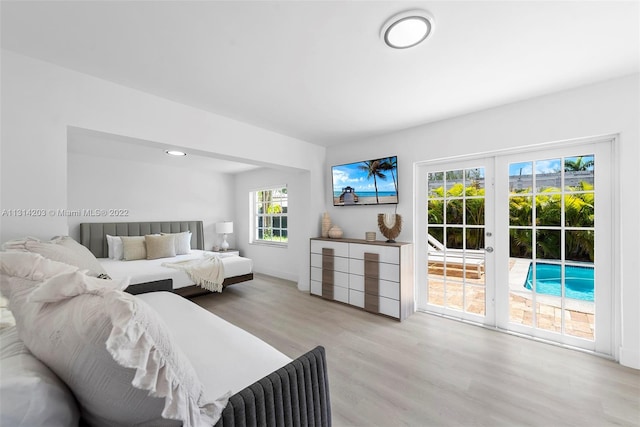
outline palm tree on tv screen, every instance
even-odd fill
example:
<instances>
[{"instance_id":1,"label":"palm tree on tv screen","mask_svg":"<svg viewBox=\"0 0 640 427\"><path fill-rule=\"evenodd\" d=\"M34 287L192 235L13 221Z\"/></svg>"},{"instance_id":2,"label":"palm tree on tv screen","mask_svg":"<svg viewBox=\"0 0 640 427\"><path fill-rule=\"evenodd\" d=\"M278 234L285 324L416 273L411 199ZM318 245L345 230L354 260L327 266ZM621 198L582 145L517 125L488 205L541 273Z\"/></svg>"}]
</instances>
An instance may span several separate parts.
<instances>
[{"instance_id":1,"label":"palm tree on tv screen","mask_svg":"<svg viewBox=\"0 0 640 427\"><path fill-rule=\"evenodd\" d=\"M396 177L393 170L397 170L397 157L388 157L384 159L382 159L380 166L381 169L387 171L387 170L391 172L391 175L394 183L394 187L397 195L398 191Z\"/></svg>"},{"instance_id":2,"label":"palm tree on tv screen","mask_svg":"<svg viewBox=\"0 0 640 427\"><path fill-rule=\"evenodd\" d=\"M359 166L360 169L367 172L367 180L373 177L376 197L376 203L379 203L377 182L377 178L384 180L386 180L386 175L382 172L381 163L381 159L377 159L363 162L365 164Z\"/></svg>"}]
</instances>

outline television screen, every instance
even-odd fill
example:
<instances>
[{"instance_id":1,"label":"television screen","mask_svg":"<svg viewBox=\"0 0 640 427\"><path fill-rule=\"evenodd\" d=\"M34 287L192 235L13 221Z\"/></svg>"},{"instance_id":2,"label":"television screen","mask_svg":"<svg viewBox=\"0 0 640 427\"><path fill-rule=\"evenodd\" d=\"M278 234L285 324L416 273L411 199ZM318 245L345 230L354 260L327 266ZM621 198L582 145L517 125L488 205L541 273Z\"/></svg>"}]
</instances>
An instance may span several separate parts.
<instances>
[{"instance_id":1,"label":"television screen","mask_svg":"<svg viewBox=\"0 0 640 427\"><path fill-rule=\"evenodd\" d=\"M398 189L397 156L382 158L369 160L334 166L332 168L333 200L334 206L360 205L398 204Z\"/></svg>"}]
</instances>

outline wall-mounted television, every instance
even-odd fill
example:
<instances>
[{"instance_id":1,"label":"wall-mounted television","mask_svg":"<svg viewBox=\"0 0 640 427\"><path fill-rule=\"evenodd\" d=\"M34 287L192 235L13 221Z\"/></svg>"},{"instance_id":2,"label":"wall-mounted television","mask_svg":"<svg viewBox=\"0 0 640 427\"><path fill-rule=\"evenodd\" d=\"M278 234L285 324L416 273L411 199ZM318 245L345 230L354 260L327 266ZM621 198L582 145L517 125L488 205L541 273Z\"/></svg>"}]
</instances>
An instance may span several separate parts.
<instances>
[{"instance_id":1,"label":"wall-mounted television","mask_svg":"<svg viewBox=\"0 0 640 427\"><path fill-rule=\"evenodd\" d=\"M333 166L332 170L333 206L347 206L393 204L398 204L398 181L397 156L386 157Z\"/></svg>"}]
</instances>

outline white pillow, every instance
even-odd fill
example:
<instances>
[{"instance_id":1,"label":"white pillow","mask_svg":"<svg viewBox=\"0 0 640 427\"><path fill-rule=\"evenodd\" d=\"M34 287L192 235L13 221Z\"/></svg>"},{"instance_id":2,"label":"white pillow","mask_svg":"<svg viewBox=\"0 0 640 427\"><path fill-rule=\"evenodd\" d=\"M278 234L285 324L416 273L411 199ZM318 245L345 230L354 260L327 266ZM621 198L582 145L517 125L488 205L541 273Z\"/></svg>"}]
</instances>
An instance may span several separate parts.
<instances>
[{"instance_id":1,"label":"white pillow","mask_svg":"<svg viewBox=\"0 0 640 427\"><path fill-rule=\"evenodd\" d=\"M121 237L117 236L106 235L108 247L108 256L110 259L121 260L123 259L123 243Z\"/></svg>"},{"instance_id":2,"label":"white pillow","mask_svg":"<svg viewBox=\"0 0 640 427\"><path fill-rule=\"evenodd\" d=\"M20 337L32 353L43 362L64 381L73 392L82 410L83 417L91 425L181 425L171 420L177 420L185 426L214 425L226 403L226 398L210 401L205 399L202 386L189 360L176 345L163 322L156 312L134 296L115 289L119 286L111 281L92 278L79 271L65 272L61 274L45 274L56 270L50 260L33 259L42 266L44 281L33 281L34 274L22 274L28 277L10 276L10 272L28 272L29 268L19 265L7 269L7 263L0 264L0 282L11 289L10 307L14 313ZM21 264L30 262L29 258L17 259L12 260ZM38 256L33 254L15 253L27 256Z\"/></svg>"},{"instance_id":3,"label":"white pillow","mask_svg":"<svg viewBox=\"0 0 640 427\"><path fill-rule=\"evenodd\" d=\"M15 327L0 330L0 364L2 368L2 375L0 379L0 394L2 398L2 409L0 413L0 425L5 426L22 427L58 427L77 426L79 422L79 410L72 394L66 385L44 364L32 355L21 340Z\"/></svg>"},{"instance_id":4,"label":"white pillow","mask_svg":"<svg viewBox=\"0 0 640 427\"><path fill-rule=\"evenodd\" d=\"M192 234L191 231L184 231L186 232L174 233L162 233L163 235L168 234L175 236L175 249L176 255L189 254L191 251L191 238Z\"/></svg>"}]
</instances>

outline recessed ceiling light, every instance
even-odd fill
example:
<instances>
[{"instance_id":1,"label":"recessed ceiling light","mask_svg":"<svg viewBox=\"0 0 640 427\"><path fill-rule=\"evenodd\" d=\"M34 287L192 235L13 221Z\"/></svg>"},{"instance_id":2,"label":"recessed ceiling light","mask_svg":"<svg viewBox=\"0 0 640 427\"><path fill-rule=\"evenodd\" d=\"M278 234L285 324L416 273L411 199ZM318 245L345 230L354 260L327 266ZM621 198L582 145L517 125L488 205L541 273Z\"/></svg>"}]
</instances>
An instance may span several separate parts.
<instances>
[{"instance_id":1,"label":"recessed ceiling light","mask_svg":"<svg viewBox=\"0 0 640 427\"><path fill-rule=\"evenodd\" d=\"M186 156L186 153L181 151L173 150L165 150L165 153L169 155L176 156Z\"/></svg>"},{"instance_id":2,"label":"recessed ceiling light","mask_svg":"<svg viewBox=\"0 0 640 427\"><path fill-rule=\"evenodd\" d=\"M424 11L419 11L415 10L401 13L390 18L384 25L381 32L381 36L386 44L392 48L401 49L409 48L417 45L426 39L433 32L433 19L429 14Z\"/></svg>"}]
</instances>

